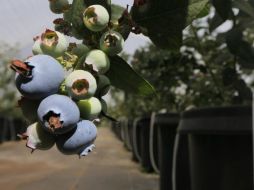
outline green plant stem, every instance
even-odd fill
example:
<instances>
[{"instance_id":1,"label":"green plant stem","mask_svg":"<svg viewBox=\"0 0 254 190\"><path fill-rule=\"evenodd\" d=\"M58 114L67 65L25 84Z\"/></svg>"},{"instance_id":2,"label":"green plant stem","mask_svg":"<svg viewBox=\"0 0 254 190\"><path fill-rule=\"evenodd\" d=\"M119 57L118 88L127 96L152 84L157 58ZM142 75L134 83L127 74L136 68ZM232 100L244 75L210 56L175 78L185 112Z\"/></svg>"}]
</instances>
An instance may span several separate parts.
<instances>
[{"instance_id":1,"label":"green plant stem","mask_svg":"<svg viewBox=\"0 0 254 190\"><path fill-rule=\"evenodd\" d=\"M236 16L237 15L233 14L233 28L235 28L237 23L236 22ZM234 68L236 68L237 62L237 57L238 56L234 55L234 59L233 64L234 62Z\"/></svg>"}]
</instances>

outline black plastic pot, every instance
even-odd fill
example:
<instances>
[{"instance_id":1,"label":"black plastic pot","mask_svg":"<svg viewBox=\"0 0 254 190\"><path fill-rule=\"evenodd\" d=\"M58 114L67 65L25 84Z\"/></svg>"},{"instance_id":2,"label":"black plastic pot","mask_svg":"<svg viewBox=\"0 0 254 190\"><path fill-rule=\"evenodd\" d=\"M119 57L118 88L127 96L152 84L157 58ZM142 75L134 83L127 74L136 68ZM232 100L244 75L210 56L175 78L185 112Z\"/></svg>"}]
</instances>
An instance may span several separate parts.
<instances>
[{"instance_id":1,"label":"black plastic pot","mask_svg":"<svg viewBox=\"0 0 254 190\"><path fill-rule=\"evenodd\" d=\"M120 134L120 140L124 142L125 135L125 131L124 131L126 119L124 118L120 118L119 120Z\"/></svg>"},{"instance_id":2,"label":"black plastic pot","mask_svg":"<svg viewBox=\"0 0 254 190\"><path fill-rule=\"evenodd\" d=\"M132 147L133 145L132 152L132 159L137 162L139 162L141 159L141 143L140 145L141 139L140 141L141 137L141 129L139 124L138 126L138 123L140 119L141 118L136 118L133 120L132 131Z\"/></svg>"},{"instance_id":3,"label":"black plastic pot","mask_svg":"<svg viewBox=\"0 0 254 190\"><path fill-rule=\"evenodd\" d=\"M158 148L159 150L158 139L158 127L156 121L156 115L157 115L154 111L151 115L150 125L149 138L149 148L150 158L153 169L155 172L155 173L159 174L159 155Z\"/></svg>"},{"instance_id":4,"label":"black plastic pot","mask_svg":"<svg viewBox=\"0 0 254 190\"><path fill-rule=\"evenodd\" d=\"M120 122L111 121L113 122L111 124L112 130L116 136L119 140L122 140L121 137L122 139L121 134L121 129Z\"/></svg>"},{"instance_id":5,"label":"black plastic pot","mask_svg":"<svg viewBox=\"0 0 254 190\"><path fill-rule=\"evenodd\" d=\"M150 117L142 117L136 123L134 131L133 130L135 140L134 141L135 153L143 169L147 172L152 172L153 170L153 169L150 158L149 147L149 140L150 122Z\"/></svg>"},{"instance_id":6,"label":"black plastic pot","mask_svg":"<svg viewBox=\"0 0 254 190\"><path fill-rule=\"evenodd\" d=\"M20 139L17 135L17 134L21 134L25 132L27 127L26 124L26 122L20 118L13 118L1 117L0 120L0 126L1 124L0 131L0 143L7 141L11 141L20 140Z\"/></svg>"},{"instance_id":7,"label":"black plastic pot","mask_svg":"<svg viewBox=\"0 0 254 190\"><path fill-rule=\"evenodd\" d=\"M0 143L4 142L5 141L9 139L7 139L8 127L8 120L4 117L0 117L0 126L1 124L0 131Z\"/></svg>"},{"instance_id":8,"label":"black plastic pot","mask_svg":"<svg viewBox=\"0 0 254 190\"><path fill-rule=\"evenodd\" d=\"M127 134L128 132L127 136L128 140L126 144L127 144L128 147L127 147L131 152L133 149L133 121L132 119L128 119L127 126Z\"/></svg>"},{"instance_id":9,"label":"black plastic pot","mask_svg":"<svg viewBox=\"0 0 254 190\"><path fill-rule=\"evenodd\" d=\"M167 113L165 114L156 114L155 116L154 123L154 127L157 128L158 142L158 165L160 176L160 190L171 190L172 188L172 167L173 153L173 149L176 131L179 121L179 114L173 113Z\"/></svg>"},{"instance_id":10,"label":"black plastic pot","mask_svg":"<svg viewBox=\"0 0 254 190\"><path fill-rule=\"evenodd\" d=\"M189 150L189 156L191 180L191 190L253 190L253 174L252 151L253 151L251 134L252 118L252 112L251 107L234 106L236 107L225 107L207 108L187 111L182 114L181 120L179 126L179 133L183 138L186 134ZM179 145L177 152L182 152ZM179 181L178 176L176 175L175 181ZM176 190L183 190L176 186ZM182 165L178 161L177 165ZM181 139L179 139L179 143L181 144ZM177 172L177 168L176 166L175 172Z\"/></svg>"},{"instance_id":11,"label":"black plastic pot","mask_svg":"<svg viewBox=\"0 0 254 190\"><path fill-rule=\"evenodd\" d=\"M12 137L13 140L21 140L19 136L18 138L18 134L24 134L22 133L26 132L27 126L27 122L26 124L25 120L19 118L15 118L10 121L12 122L11 126L14 126L14 136L13 136ZM12 132L12 136L13 134Z\"/></svg>"},{"instance_id":12,"label":"black plastic pot","mask_svg":"<svg viewBox=\"0 0 254 190\"><path fill-rule=\"evenodd\" d=\"M124 145L127 150L131 151L132 149L130 136L129 123L130 122L127 118L122 120L122 126L121 124L122 129L122 133Z\"/></svg>"}]
</instances>

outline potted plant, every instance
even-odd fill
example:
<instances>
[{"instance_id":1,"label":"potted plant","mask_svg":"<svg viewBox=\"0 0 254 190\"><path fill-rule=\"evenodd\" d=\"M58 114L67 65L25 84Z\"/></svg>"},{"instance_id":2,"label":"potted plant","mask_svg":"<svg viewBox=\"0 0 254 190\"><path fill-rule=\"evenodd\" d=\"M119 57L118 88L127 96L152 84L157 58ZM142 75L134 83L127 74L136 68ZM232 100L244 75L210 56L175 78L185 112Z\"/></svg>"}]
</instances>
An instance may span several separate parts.
<instances>
[{"instance_id":1,"label":"potted plant","mask_svg":"<svg viewBox=\"0 0 254 190\"><path fill-rule=\"evenodd\" d=\"M253 9L251 3L235 0L232 7L231 1L224 1L220 4L213 1L216 11L215 15L210 22L210 31L207 29L203 30L203 35L198 36L193 25L190 28L197 43L190 42L189 46L194 48L200 55L200 59L205 66L205 70L196 75L193 89L196 94L188 94L190 100L197 109L193 109L183 112L181 118L178 131L180 135L176 145L174 178L174 189L181 189L178 184L179 178L179 174L178 167L181 163L177 161L177 155L180 154L183 139L188 144L190 179L191 189L199 190L204 189L208 190L213 189L252 189L253 171L252 155L251 120L252 111L251 107L252 95L251 91L247 84L243 78L243 74L248 73L248 70L254 68L249 60L253 57L252 48L248 41L249 27L251 27L250 18L246 8ZM231 20L233 24L232 29L225 33L220 34L215 37L208 39L208 33L226 20ZM237 8L240 12L233 12L233 7ZM245 8L241 7L243 2ZM225 42L228 46L224 46ZM222 9L227 6L227 9Z\"/></svg>"},{"instance_id":2,"label":"potted plant","mask_svg":"<svg viewBox=\"0 0 254 190\"><path fill-rule=\"evenodd\" d=\"M242 51L236 51L236 43L231 43L236 41L235 34L238 32L234 29L226 34L227 38L222 34L215 36L210 32L229 17L234 21L235 25L243 19L237 20L236 15L232 14L232 10L229 8L230 13L222 12L222 5L218 5L214 2L217 12L211 21L209 27L201 25L205 22L197 20L193 23L187 20L190 25L187 29L188 33L184 37L183 45L181 51L181 58L185 56L192 59L193 61L180 62L179 56L175 56L170 57L168 61L164 61L174 68L170 71L163 68L168 75L174 75L176 72L176 79L166 81L171 84L170 87L174 88L173 93L179 90L178 86L181 86L181 90L185 92L177 96L181 101L176 103L172 96L170 100L174 102L169 110L176 110L181 111L192 108L213 107L216 111L218 106L227 106L218 109L229 110L228 106L239 105L250 105L251 97L251 92L242 77L242 72L246 72L246 65L250 65L251 51L249 57ZM144 64L150 61L150 66L154 71L150 77L146 76L157 89L161 92L161 88L157 85L153 83L157 79L161 79L160 81L163 87L168 87L162 82L166 78L161 78L160 73L156 68L156 64L159 65L160 61L151 58L156 49L149 50L147 54L141 51L141 56L133 60L135 69L135 62L142 62L141 67L139 69L144 76L145 71L149 66ZM179 181L181 181L178 176L190 177L189 175L183 176L179 168L180 162L174 164L175 172L173 177L177 180L174 185L179 188ZM177 150L181 151L180 147L184 147L186 151L185 155L187 155L186 145L187 139L182 138ZM200 12L208 14L209 10L207 7L208 3L204 3ZM200 181L198 177L192 177L195 175L191 172L191 179L186 179L186 181L190 180L193 185L193 179ZM246 47L246 43L240 40L240 44ZM137 102L131 112L138 108ZM151 26L146 23L140 23L144 26ZM246 18L246 12L244 15L241 10L239 16L243 14ZM169 96L164 93L164 97L169 99ZM178 63L188 63L184 66ZM164 108L166 104L157 107ZM223 183L225 186L229 183L225 181ZM137 98L135 97L132 100L134 103ZM216 181L216 188L220 188ZM171 180L171 176L169 176L167 181ZM162 56L160 60L168 56ZM166 184L166 188L170 186L170 184ZM191 188L187 184L185 188ZM187 174L189 169L185 168ZM217 113L224 113L222 110ZM195 5L190 3L190 7ZM223 14L218 18L218 14ZM175 109L176 104L179 109ZM184 113L182 119L185 120ZM247 171L248 179L250 175ZM156 44L158 48L161 45ZM231 54L235 52L236 56ZM161 102L157 100L158 105ZM250 169L252 167L249 162ZM239 39L242 39L241 34ZM250 50L249 45L247 50ZM130 101L130 96L127 97ZM233 106L232 109L237 109ZM182 127L179 130L181 133ZM190 170L193 171L193 166ZM228 47L224 44L227 43ZM246 117L249 118L248 114Z\"/></svg>"}]
</instances>

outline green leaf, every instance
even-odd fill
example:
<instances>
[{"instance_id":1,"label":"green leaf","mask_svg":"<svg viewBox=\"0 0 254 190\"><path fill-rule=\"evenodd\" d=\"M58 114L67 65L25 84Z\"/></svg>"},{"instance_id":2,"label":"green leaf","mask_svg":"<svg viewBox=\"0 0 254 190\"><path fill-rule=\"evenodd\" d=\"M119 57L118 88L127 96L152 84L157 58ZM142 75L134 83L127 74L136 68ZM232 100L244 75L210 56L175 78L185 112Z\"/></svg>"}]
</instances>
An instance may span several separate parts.
<instances>
[{"instance_id":1,"label":"green leaf","mask_svg":"<svg viewBox=\"0 0 254 190\"><path fill-rule=\"evenodd\" d=\"M237 78L238 76L236 70L234 68L226 67L224 69L223 67L222 73L222 77L223 83L225 86L232 85L232 83L236 81L239 78Z\"/></svg>"},{"instance_id":2,"label":"green leaf","mask_svg":"<svg viewBox=\"0 0 254 190\"><path fill-rule=\"evenodd\" d=\"M132 7L131 14L133 19L137 25L143 28L143 33L147 35L157 47L172 50L179 50L182 42L182 30L184 29L185 25L187 12L188 2L187 0L180 0L176 1L172 0L149 0L144 5L140 6L135 5Z\"/></svg>"},{"instance_id":3,"label":"green leaf","mask_svg":"<svg viewBox=\"0 0 254 190\"><path fill-rule=\"evenodd\" d=\"M254 9L250 3L246 1L240 0L235 0L234 2L233 0L233 5L237 8L238 8L245 13L254 18Z\"/></svg>"},{"instance_id":4,"label":"green leaf","mask_svg":"<svg viewBox=\"0 0 254 190\"><path fill-rule=\"evenodd\" d=\"M224 20L219 16L217 12L216 12L212 19L210 20L209 21L209 31L212 32L214 30L223 23L224 23Z\"/></svg>"},{"instance_id":5,"label":"green leaf","mask_svg":"<svg viewBox=\"0 0 254 190\"><path fill-rule=\"evenodd\" d=\"M212 0L212 4L213 4L216 10L216 11L220 16L223 20L227 20L232 14L232 1L230 0Z\"/></svg>"},{"instance_id":6,"label":"green leaf","mask_svg":"<svg viewBox=\"0 0 254 190\"><path fill-rule=\"evenodd\" d=\"M84 61L85 63L86 55L84 55L81 57L76 61L74 70L83 69L84 68L83 65Z\"/></svg>"},{"instance_id":7,"label":"green leaf","mask_svg":"<svg viewBox=\"0 0 254 190\"><path fill-rule=\"evenodd\" d=\"M209 1L207 0L192 0L189 5L188 8L188 15L186 25L187 25L191 24L193 20L203 17L207 15L208 15L210 8Z\"/></svg>"},{"instance_id":8,"label":"green leaf","mask_svg":"<svg viewBox=\"0 0 254 190\"><path fill-rule=\"evenodd\" d=\"M118 20L122 15L125 9L124 7L118 5L112 4L111 7L111 21L113 22L117 22Z\"/></svg>"},{"instance_id":9,"label":"green leaf","mask_svg":"<svg viewBox=\"0 0 254 190\"><path fill-rule=\"evenodd\" d=\"M106 75L110 80L112 85L127 92L137 94L144 96L155 94L155 91L152 85L144 79L137 73L133 70L131 66L119 56L112 56L114 57L110 57L110 69L106 74Z\"/></svg>"},{"instance_id":10,"label":"green leaf","mask_svg":"<svg viewBox=\"0 0 254 190\"><path fill-rule=\"evenodd\" d=\"M98 4L104 6L108 11L111 0L83 0L86 5L88 6Z\"/></svg>"},{"instance_id":11,"label":"green leaf","mask_svg":"<svg viewBox=\"0 0 254 190\"><path fill-rule=\"evenodd\" d=\"M131 20L130 15L126 14L124 14L125 8L118 5L112 4L111 7L111 21L113 24L113 30L117 31L118 32L122 35L125 40L127 39L131 31L132 26L130 24Z\"/></svg>"},{"instance_id":12,"label":"green leaf","mask_svg":"<svg viewBox=\"0 0 254 190\"><path fill-rule=\"evenodd\" d=\"M231 53L240 58L241 59L239 62L243 67L254 68L253 59L254 61L254 49L251 44L243 40L243 31L244 27L239 26L232 29L227 33L226 40L227 45Z\"/></svg>"},{"instance_id":13,"label":"green leaf","mask_svg":"<svg viewBox=\"0 0 254 190\"><path fill-rule=\"evenodd\" d=\"M235 87L238 91L240 96L241 97L246 100L252 100L252 93L251 89L247 86L243 79L240 79L234 83Z\"/></svg>"},{"instance_id":14,"label":"green leaf","mask_svg":"<svg viewBox=\"0 0 254 190\"><path fill-rule=\"evenodd\" d=\"M72 33L76 38L81 39L85 36L90 35L91 33L85 26L83 22L83 13L86 7L87 7L84 2L84 0L73 0L73 2L70 10L64 14L64 19L72 24Z\"/></svg>"}]
</instances>

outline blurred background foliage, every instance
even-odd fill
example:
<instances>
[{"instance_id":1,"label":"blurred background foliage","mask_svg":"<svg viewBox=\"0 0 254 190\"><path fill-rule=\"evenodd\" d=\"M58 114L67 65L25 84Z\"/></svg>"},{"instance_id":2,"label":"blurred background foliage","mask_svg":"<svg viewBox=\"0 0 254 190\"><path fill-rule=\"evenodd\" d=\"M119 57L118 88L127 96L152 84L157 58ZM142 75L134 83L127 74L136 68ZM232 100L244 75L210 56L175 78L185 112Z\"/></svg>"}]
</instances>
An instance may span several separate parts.
<instances>
[{"instance_id":1,"label":"blurred background foliage","mask_svg":"<svg viewBox=\"0 0 254 190\"><path fill-rule=\"evenodd\" d=\"M137 71L154 86L157 92L157 97L143 97L114 89L111 91L113 99L117 102L109 111L115 116L125 115L131 118L144 115L149 114L153 111L174 112L181 112L187 109L198 107L240 105L247 105L251 104L252 98L252 94L250 86L253 82L252 71L254 67L254 51L253 47L254 33L253 27L254 9L254 1L236 0L235 1L227 0L219 1L215 0L211 1L194 0L189 2L188 7L188 13L186 17L185 24L179 23L183 29L177 31L181 34L182 41L172 47L171 45L165 46L165 42L172 43L161 35L160 41L155 41L151 38L153 43L144 48L137 50L132 58L130 58L132 67ZM139 19L143 16L149 20L148 4L144 9L147 13L141 12L136 13L137 10L141 10L144 5L136 7L134 17ZM232 22L232 27L225 31L219 33L215 30L226 21ZM154 34L148 32L153 27L145 22L140 22L141 27L144 34L150 36ZM165 18L169 19L171 15L162 18L152 26L162 29L160 24ZM154 1L148 1L151 3L157 3ZM249 77L248 82L245 76ZM153 13L156 12L153 8Z\"/></svg>"},{"instance_id":2,"label":"blurred background foliage","mask_svg":"<svg viewBox=\"0 0 254 190\"><path fill-rule=\"evenodd\" d=\"M12 117L10 116L18 117L22 117L22 115L18 106L17 100L19 99L19 96L16 89L14 81L15 77L15 73L9 68L10 61L15 57L17 57L18 53L19 52L17 47L11 47L7 44L3 43L0 42L0 94L0 112L1 116Z\"/></svg>"},{"instance_id":3,"label":"blurred background foliage","mask_svg":"<svg viewBox=\"0 0 254 190\"><path fill-rule=\"evenodd\" d=\"M178 112L195 107L218 106L240 104L250 104L251 99L251 91L249 87L254 83L254 77L252 77L252 71L254 67L254 51L253 47L254 33L254 0L181 0L177 1L171 0L134 0L134 4L127 15L124 7L110 6L103 0L97 1L114 13L115 19L112 27L127 37L130 32L141 33L150 38L153 43L136 51L133 56L123 54L121 55L126 61L110 58L114 63L114 72L108 73L112 80L112 85L123 88L125 92L115 88L111 90L111 105L108 113L114 116L125 115L132 117L148 114L152 111ZM17 96L13 84L14 75L7 68L9 59L15 57L17 50L2 44L0 52L1 65L0 98L1 96L0 112L4 114L11 113L15 115L20 115L16 108ZM69 14L64 14L62 22L56 24L56 29L79 39L83 26L81 21L82 11L81 7L85 6L85 1L75 0ZM158 95L144 96L137 95L145 86L147 91L146 95L153 91L147 82L141 80L136 73L129 71L120 71L124 68L127 68L127 60L133 69L153 85ZM217 28L226 22L230 22L232 26L228 30L218 33L216 32ZM134 81L130 81L129 73L136 77ZM116 67L119 60L123 67ZM66 26L66 22L73 24ZM87 38L82 40L86 42Z\"/></svg>"}]
</instances>

